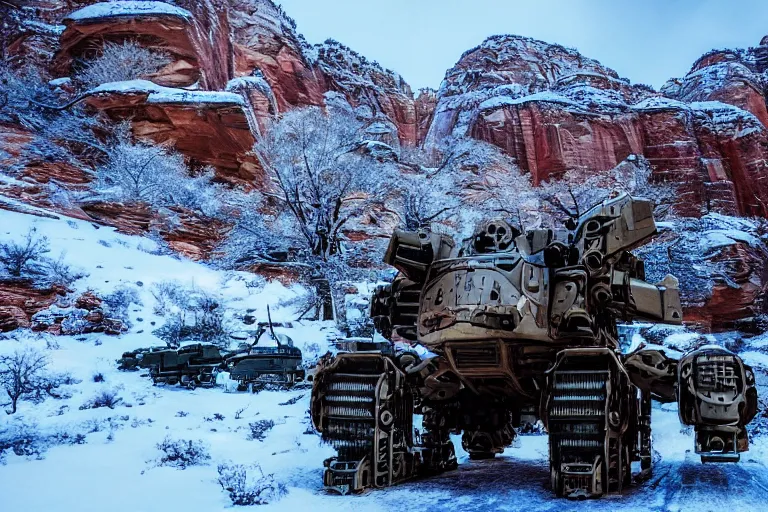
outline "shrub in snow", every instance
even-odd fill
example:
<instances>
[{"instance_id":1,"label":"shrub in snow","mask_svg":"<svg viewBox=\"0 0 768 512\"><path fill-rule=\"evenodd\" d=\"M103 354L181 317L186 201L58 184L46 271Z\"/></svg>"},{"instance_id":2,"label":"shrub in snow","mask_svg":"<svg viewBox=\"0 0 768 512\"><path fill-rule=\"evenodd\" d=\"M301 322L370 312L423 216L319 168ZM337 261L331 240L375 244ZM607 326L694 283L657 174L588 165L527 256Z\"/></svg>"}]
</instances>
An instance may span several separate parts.
<instances>
[{"instance_id":1,"label":"shrub in snow","mask_svg":"<svg viewBox=\"0 0 768 512\"><path fill-rule=\"evenodd\" d=\"M86 444L86 438L85 434L81 433L57 432L51 436L51 444L60 445L79 445Z\"/></svg>"},{"instance_id":2,"label":"shrub in snow","mask_svg":"<svg viewBox=\"0 0 768 512\"><path fill-rule=\"evenodd\" d=\"M222 488L228 493L233 505L244 506L269 504L278 500L288 492L285 485L276 481L271 473L265 476L259 465L248 466L226 463L218 465L217 471L219 476L218 481Z\"/></svg>"},{"instance_id":3,"label":"shrub in snow","mask_svg":"<svg viewBox=\"0 0 768 512\"><path fill-rule=\"evenodd\" d=\"M42 128L46 121L41 110L30 100L37 101L54 98L42 77L39 70L31 66L18 70L13 70L0 59L0 122L8 122L21 124L29 129Z\"/></svg>"},{"instance_id":4,"label":"shrub in snow","mask_svg":"<svg viewBox=\"0 0 768 512\"><path fill-rule=\"evenodd\" d=\"M30 400L34 402L42 401L47 395L58 399L63 396L58 389L61 385L73 383L71 377L64 374L53 374L47 371L48 363L47 356L31 347L17 348L12 354L0 355L0 387L5 390L10 402L5 404L11 406L10 410L6 410L7 414L16 413L19 400Z\"/></svg>"},{"instance_id":5,"label":"shrub in snow","mask_svg":"<svg viewBox=\"0 0 768 512\"><path fill-rule=\"evenodd\" d=\"M83 62L80 70L76 75L76 79L87 87L93 87L105 83L149 78L156 73L163 67L172 61L166 53L145 48L135 41L125 41L121 43L106 42L102 48L101 55L93 59Z\"/></svg>"},{"instance_id":6,"label":"shrub in snow","mask_svg":"<svg viewBox=\"0 0 768 512\"><path fill-rule=\"evenodd\" d=\"M86 318L89 312L80 308L64 309L53 306L48 310L44 310L33 316L33 325L52 325L56 323L56 318L61 319L61 333L67 335L81 334L85 332L87 327L91 324Z\"/></svg>"},{"instance_id":7,"label":"shrub in snow","mask_svg":"<svg viewBox=\"0 0 768 512\"><path fill-rule=\"evenodd\" d=\"M8 276L34 279L36 285L44 286L57 285L66 287L75 281L88 275L81 271L77 270L65 263L65 254L61 254L58 259L53 259L46 256L50 251L49 244L47 237L39 235L33 227L26 234L23 240L19 242L0 242L0 270Z\"/></svg>"},{"instance_id":8,"label":"shrub in snow","mask_svg":"<svg viewBox=\"0 0 768 512\"><path fill-rule=\"evenodd\" d=\"M102 134L107 133L104 116L87 113L82 105L78 104L66 109L60 110L48 108L42 105L58 105L61 100L59 93L55 91L41 75L41 71L32 65L16 70L11 70L0 58L0 121L18 125L29 131L35 138L23 147L20 154L8 168L11 173L24 168L29 162L42 160L67 162L77 166L84 164L91 166L96 159L104 158L109 141ZM60 188L56 202L66 201L68 193ZM100 132L98 137L94 131Z\"/></svg>"},{"instance_id":9,"label":"shrub in snow","mask_svg":"<svg viewBox=\"0 0 768 512\"><path fill-rule=\"evenodd\" d=\"M226 344L230 341L224 326L224 310L219 297L208 292L194 287L186 287L174 282L162 282L154 287L153 294L156 299L155 313L166 317L165 323L159 328L153 331L155 335L171 346L177 346L180 342L192 339L216 343Z\"/></svg>"},{"instance_id":10,"label":"shrub in snow","mask_svg":"<svg viewBox=\"0 0 768 512\"><path fill-rule=\"evenodd\" d=\"M137 291L134 287L126 285L120 285L114 289L114 291L102 297L102 306L106 315L111 318L127 322L128 318L128 310L131 304L142 305L141 300Z\"/></svg>"},{"instance_id":11,"label":"shrub in snow","mask_svg":"<svg viewBox=\"0 0 768 512\"><path fill-rule=\"evenodd\" d=\"M48 447L48 443L43 435L39 432L37 425L18 420L20 421L11 421L0 424L0 463L4 463L6 454L12 452L18 456L33 456L40 459Z\"/></svg>"},{"instance_id":12,"label":"shrub in snow","mask_svg":"<svg viewBox=\"0 0 768 512\"><path fill-rule=\"evenodd\" d=\"M163 281L153 285L151 292L155 300L155 304L152 311L157 315L162 316L181 310L186 309L188 305L186 288L176 281Z\"/></svg>"},{"instance_id":13,"label":"shrub in snow","mask_svg":"<svg viewBox=\"0 0 768 512\"><path fill-rule=\"evenodd\" d=\"M43 458L43 454L51 447L61 445L79 445L87 443L84 431L79 432L70 430L57 430L52 433L44 433L37 424L26 422L23 417L19 417L5 423L0 423L0 464L4 462L5 456L9 453L13 453L17 456ZM82 426L78 427L82 430Z\"/></svg>"},{"instance_id":14,"label":"shrub in snow","mask_svg":"<svg viewBox=\"0 0 768 512\"><path fill-rule=\"evenodd\" d=\"M119 395L117 390L111 389L98 391L96 395L79 407L80 410L101 408L106 407L112 410L124 400Z\"/></svg>"},{"instance_id":15,"label":"shrub in snow","mask_svg":"<svg viewBox=\"0 0 768 512\"><path fill-rule=\"evenodd\" d=\"M44 272L42 262L45 254L50 252L48 240L46 236L39 236L34 228L29 230L22 241L17 243L13 241L5 242L0 243L0 264L7 274L13 277L25 277L38 276Z\"/></svg>"},{"instance_id":16,"label":"shrub in snow","mask_svg":"<svg viewBox=\"0 0 768 512\"><path fill-rule=\"evenodd\" d=\"M219 209L218 188L210 182L212 171L206 168L196 176L191 176L187 165L182 155L165 147L144 142L132 142L129 138L127 128L121 126L117 142L108 149L106 162L98 168L96 189L99 195L107 200L118 201L135 201L144 202L157 207L179 206L198 211L206 215L215 215Z\"/></svg>"},{"instance_id":17,"label":"shrub in snow","mask_svg":"<svg viewBox=\"0 0 768 512\"><path fill-rule=\"evenodd\" d=\"M169 466L181 469L185 469L190 466L206 464L211 458L208 452L207 446L200 440L174 440L167 436L162 442L157 444L157 449L162 452L161 456L157 459L157 466Z\"/></svg>"},{"instance_id":18,"label":"shrub in snow","mask_svg":"<svg viewBox=\"0 0 768 512\"><path fill-rule=\"evenodd\" d=\"M61 253L57 259L47 258L44 261L44 274L41 278L44 282L65 287L69 287L73 282L88 276L88 274L65 263L65 254Z\"/></svg>"},{"instance_id":19,"label":"shrub in snow","mask_svg":"<svg viewBox=\"0 0 768 512\"><path fill-rule=\"evenodd\" d=\"M160 327L152 331L152 334L165 342L169 347L178 347L180 343L184 340L185 330L180 315L175 314L166 318L165 323Z\"/></svg>"},{"instance_id":20,"label":"shrub in snow","mask_svg":"<svg viewBox=\"0 0 768 512\"><path fill-rule=\"evenodd\" d=\"M275 425L274 420L257 420L257 421L249 423L250 430L249 439L252 440L264 441L266 435Z\"/></svg>"}]
</instances>

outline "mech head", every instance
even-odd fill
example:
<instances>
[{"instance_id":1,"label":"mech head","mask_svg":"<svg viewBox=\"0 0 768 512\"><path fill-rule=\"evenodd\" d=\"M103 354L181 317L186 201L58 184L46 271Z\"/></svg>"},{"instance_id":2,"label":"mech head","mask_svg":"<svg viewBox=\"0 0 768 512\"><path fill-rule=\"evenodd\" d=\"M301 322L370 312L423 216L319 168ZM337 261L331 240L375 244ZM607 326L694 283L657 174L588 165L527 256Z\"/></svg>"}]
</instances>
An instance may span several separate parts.
<instances>
[{"instance_id":1,"label":"mech head","mask_svg":"<svg viewBox=\"0 0 768 512\"><path fill-rule=\"evenodd\" d=\"M485 254L503 252L511 250L515 248L515 238L521 234L521 230L511 224L505 220L500 218L496 218L482 221L477 227L472 237L465 246L465 253L472 254Z\"/></svg>"}]
</instances>

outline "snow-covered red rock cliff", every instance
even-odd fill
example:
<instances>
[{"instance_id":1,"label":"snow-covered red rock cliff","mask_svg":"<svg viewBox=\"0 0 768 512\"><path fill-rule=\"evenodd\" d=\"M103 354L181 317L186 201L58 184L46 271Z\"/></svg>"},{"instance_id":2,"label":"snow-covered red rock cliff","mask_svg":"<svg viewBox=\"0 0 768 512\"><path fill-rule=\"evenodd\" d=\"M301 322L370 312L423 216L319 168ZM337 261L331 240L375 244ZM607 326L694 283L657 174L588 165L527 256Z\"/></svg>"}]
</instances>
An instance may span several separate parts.
<instances>
[{"instance_id":1,"label":"snow-covered red rock cliff","mask_svg":"<svg viewBox=\"0 0 768 512\"><path fill-rule=\"evenodd\" d=\"M150 49L161 49L171 60L148 81L119 82L95 86L83 99L89 111L105 113L112 120L130 120L133 135L171 146L195 163L214 167L217 181L258 189L268 184L251 148L275 116L294 108L325 105L332 98L346 100L369 125L369 138L391 145L440 145L451 137L470 136L496 145L509 155L536 186L576 170L581 175L608 172L632 155L642 155L649 162L655 180L668 182L677 189L677 213L693 219L712 214L768 217L768 111L764 93L768 63L768 37L755 48L711 51L700 58L683 78L670 80L660 91L623 79L612 69L569 48L520 36L494 35L460 56L437 90L424 89L416 96L401 76L334 40L312 45L301 36L294 21L271 0L240 0L95 2L88 0L36 0L23 9L9 10L2 37L9 62L33 62L47 69L67 101L67 79L85 58L98 54L105 42L134 41ZM125 205L98 203L83 205L55 205L59 212L116 226L129 233L157 229L172 246L196 258L208 254L215 246L217 228L184 213L184 223L166 229L167 221ZM29 204L51 207L54 185L73 189L87 187L93 176L67 161L50 158L25 163L18 180L0 183L0 192ZM711 302L690 310L697 321L708 323L716 303L748 304L766 287L760 269L764 253L734 247L718 256L729 261L730 277ZM33 138L23 125L5 126L0 135L0 162L10 163Z\"/></svg>"}]
</instances>

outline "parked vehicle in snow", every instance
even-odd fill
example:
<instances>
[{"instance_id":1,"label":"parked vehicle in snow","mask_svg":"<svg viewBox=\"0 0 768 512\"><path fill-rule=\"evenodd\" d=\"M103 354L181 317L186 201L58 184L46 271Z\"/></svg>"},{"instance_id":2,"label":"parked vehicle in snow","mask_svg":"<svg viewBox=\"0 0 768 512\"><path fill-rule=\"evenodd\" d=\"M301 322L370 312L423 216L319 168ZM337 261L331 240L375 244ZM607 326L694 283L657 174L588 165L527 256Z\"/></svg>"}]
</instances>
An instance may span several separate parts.
<instances>
[{"instance_id":1,"label":"parked vehicle in snow","mask_svg":"<svg viewBox=\"0 0 768 512\"><path fill-rule=\"evenodd\" d=\"M221 367L225 357L220 348L212 343L187 343L176 349L167 349L153 354L158 358L158 362L150 367L150 376L155 384L179 384L192 389L198 386L213 387L216 381L215 377Z\"/></svg>"},{"instance_id":2,"label":"parked vehicle in snow","mask_svg":"<svg viewBox=\"0 0 768 512\"><path fill-rule=\"evenodd\" d=\"M160 352L167 351L169 347L163 346L152 346L154 347L141 348L131 351L123 353L121 358L117 360L119 370L136 371L140 369L147 369L154 365L159 364L160 360Z\"/></svg>"},{"instance_id":3,"label":"parked vehicle in snow","mask_svg":"<svg viewBox=\"0 0 768 512\"><path fill-rule=\"evenodd\" d=\"M238 382L238 389L243 391L257 384L271 383L286 386L290 386L305 379L305 371L302 365L302 351L293 345L293 340L288 336L281 333L275 333L274 328L292 328L290 323L259 322L251 344L242 344L238 351L226 359L225 366L230 375L230 379ZM271 340L275 346L264 345Z\"/></svg>"}]
</instances>

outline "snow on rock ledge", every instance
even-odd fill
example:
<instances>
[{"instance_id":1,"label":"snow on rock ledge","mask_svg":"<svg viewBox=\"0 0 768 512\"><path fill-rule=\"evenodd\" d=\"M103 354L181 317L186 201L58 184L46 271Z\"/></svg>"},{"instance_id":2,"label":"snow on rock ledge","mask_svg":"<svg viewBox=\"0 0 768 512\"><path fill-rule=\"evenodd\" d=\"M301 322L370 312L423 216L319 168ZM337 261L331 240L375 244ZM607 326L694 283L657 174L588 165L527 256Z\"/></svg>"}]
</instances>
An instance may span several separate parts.
<instances>
[{"instance_id":1,"label":"snow on rock ledge","mask_svg":"<svg viewBox=\"0 0 768 512\"><path fill-rule=\"evenodd\" d=\"M216 9L212 2L207 0L188 4L188 10L163 2L140 1L104 2L91 5L74 12L64 18L65 28L61 35L54 63L54 71L60 76L71 76L80 60L92 58L106 42L120 43L127 40L136 41L152 50L160 51L170 56L172 61L151 78L162 85L186 87L199 82L203 89L214 90L223 88L227 81L233 74L234 65L229 40L230 34L227 13Z\"/></svg>"},{"instance_id":2,"label":"snow on rock ledge","mask_svg":"<svg viewBox=\"0 0 768 512\"><path fill-rule=\"evenodd\" d=\"M172 16L189 19L192 19L192 13L179 7L164 2L152 1L117 1L113 2L103 2L90 5L74 12L65 17L64 20L71 20L81 22L89 20L100 20L105 18L109 18L125 16L131 17L142 16Z\"/></svg>"},{"instance_id":3,"label":"snow on rock ledge","mask_svg":"<svg viewBox=\"0 0 768 512\"><path fill-rule=\"evenodd\" d=\"M109 83L92 89L86 101L89 106L105 113L113 119L118 120L130 119L134 135L147 138L157 143L172 143L177 151L200 162L215 167L217 179L250 188L263 186L266 182L263 172L255 156L250 153L259 130L251 108L247 107L243 96L232 92L218 91L194 91L163 87L144 80Z\"/></svg>"},{"instance_id":4,"label":"snow on rock ledge","mask_svg":"<svg viewBox=\"0 0 768 512\"><path fill-rule=\"evenodd\" d=\"M129 81L106 83L88 91L88 95L111 94L147 94L146 102L159 104L166 103L189 103L201 105L214 104L246 106L242 96L232 92L191 90L161 86L146 80L133 80Z\"/></svg>"}]
</instances>

